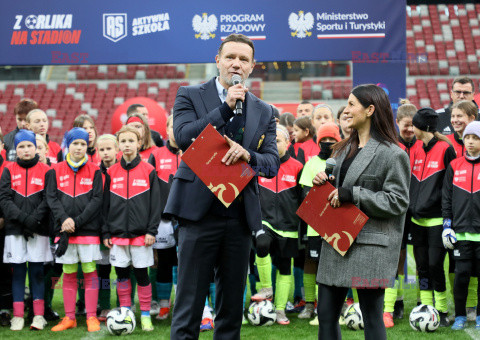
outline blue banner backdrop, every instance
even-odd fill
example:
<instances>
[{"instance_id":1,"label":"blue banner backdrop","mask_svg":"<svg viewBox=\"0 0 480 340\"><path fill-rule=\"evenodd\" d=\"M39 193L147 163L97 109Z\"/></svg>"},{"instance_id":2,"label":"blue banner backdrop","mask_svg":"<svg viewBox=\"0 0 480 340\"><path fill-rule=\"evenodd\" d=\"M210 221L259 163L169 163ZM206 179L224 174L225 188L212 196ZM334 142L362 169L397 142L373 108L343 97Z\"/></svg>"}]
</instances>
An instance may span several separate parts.
<instances>
[{"instance_id":1,"label":"blue banner backdrop","mask_svg":"<svg viewBox=\"0 0 480 340\"><path fill-rule=\"evenodd\" d=\"M0 65L96 64L191 63L213 63L216 51L222 39L232 33L241 33L250 37L255 43L257 61L293 61L352 60L354 64L354 83L372 82L385 84L391 94L391 102L397 102L399 97L405 96L406 22L406 0L362 1L338 0L334 1L304 0L291 1L279 0L245 0L240 4L216 0L204 1L185 0L173 1L133 1L129 0L103 1L86 0L79 2L52 0L37 1L24 0L12 2L2 8L0 15L1 46Z\"/></svg>"},{"instance_id":2,"label":"blue banner backdrop","mask_svg":"<svg viewBox=\"0 0 480 340\"><path fill-rule=\"evenodd\" d=\"M134 1L129 0L105 1L86 0L79 2L48 0L40 1L25 0L12 2L2 8L0 15L1 45L0 65L43 65L61 63L115 64L132 63L199 63L212 62L221 39L232 33L242 33L255 40L256 60L263 61L350 60L358 57L359 52L370 56L375 52L389 58L396 53L405 52L405 0L361 1L338 0L334 1L304 0L291 1L279 0L245 0L241 3L232 3L218 0L202 1L185 0L173 1Z\"/></svg>"}]
</instances>

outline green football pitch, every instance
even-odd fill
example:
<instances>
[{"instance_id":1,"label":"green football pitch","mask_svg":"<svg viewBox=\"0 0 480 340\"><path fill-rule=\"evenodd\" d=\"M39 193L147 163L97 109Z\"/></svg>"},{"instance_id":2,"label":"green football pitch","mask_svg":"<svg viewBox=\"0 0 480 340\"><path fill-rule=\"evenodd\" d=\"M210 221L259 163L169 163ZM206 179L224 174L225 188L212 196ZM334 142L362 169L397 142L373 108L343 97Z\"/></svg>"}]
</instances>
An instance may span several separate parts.
<instances>
[{"instance_id":1,"label":"green football pitch","mask_svg":"<svg viewBox=\"0 0 480 340\"><path fill-rule=\"evenodd\" d=\"M405 288L405 317L401 320L395 320L395 327L387 330L388 339L450 339L458 340L467 339L480 339L480 331L475 330L475 322L469 322L467 328L461 331L453 331L449 328L439 328L435 333L421 333L413 330L408 323L408 316L410 312L416 305L416 290L413 284ZM288 326L275 325L267 327L256 327L249 325L242 326L242 339L275 340L284 340L295 339L310 340L317 339L318 327L309 325L307 320L298 319L296 314L287 314L291 322ZM78 317L78 328L57 333L49 330L56 323L50 322L45 330L33 332L26 326L22 331L16 332L11 331L7 328L0 328L0 339L29 339L33 337L38 340L63 339L67 338L74 339L111 339L115 337L110 335L103 324L101 331L94 333L87 333L85 317ZM155 330L151 332L143 332L138 324L133 334L128 336L129 339L169 339L170 323L171 319L160 321L153 319ZM363 331L350 331L346 326L341 326L343 339L364 339ZM56 311L63 317L63 307L61 290L56 290L53 305ZM409 248L409 274L414 275L414 261ZM201 333L200 339L211 339L213 335L212 331ZM449 314L453 315L454 309L452 297L449 293ZM115 294L112 294L112 305L114 305L114 298ZM447 288L450 293L450 287L447 279ZM138 322L140 317L138 312L137 318Z\"/></svg>"}]
</instances>

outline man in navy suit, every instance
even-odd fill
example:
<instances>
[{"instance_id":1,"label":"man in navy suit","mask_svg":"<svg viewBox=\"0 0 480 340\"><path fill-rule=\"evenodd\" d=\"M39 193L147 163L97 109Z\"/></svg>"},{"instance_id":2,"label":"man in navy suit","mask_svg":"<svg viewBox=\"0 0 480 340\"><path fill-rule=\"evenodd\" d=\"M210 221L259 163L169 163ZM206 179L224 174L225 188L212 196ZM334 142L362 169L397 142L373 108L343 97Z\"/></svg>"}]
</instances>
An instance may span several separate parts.
<instances>
[{"instance_id":1,"label":"man in navy suit","mask_svg":"<svg viewBox=\"0 0 480 340\"><path fill-rule=\"evenodd\" d=\"M204 305L211 279L214 273L216 288L216 311L214 339L240 339L243 308L243 299L252 234L261 253L267 246L262 226L258 184L256 175L248 184L232 204L227 209L183 161L181 162L173 181L165 211L179 220L178 251L178 283L171 329L171 339L197 339ZM243 84L254 68L254 46L251 40L244 35L232 34L223 41L215 58L220 75L204 84L182 87L178 91L174 107L173 125L175 140L184 152L210 122L224 137L231 147L222 160L227 166L242 160L250 164L257 174L271 178L277 175L280 162L276 145L276 127L272 107L247 91ZM243 101L243 116L234 112L237 99ZM233 85L232 78L235 74L242 78L242 84Z\"/></svg>"}]
</instances>

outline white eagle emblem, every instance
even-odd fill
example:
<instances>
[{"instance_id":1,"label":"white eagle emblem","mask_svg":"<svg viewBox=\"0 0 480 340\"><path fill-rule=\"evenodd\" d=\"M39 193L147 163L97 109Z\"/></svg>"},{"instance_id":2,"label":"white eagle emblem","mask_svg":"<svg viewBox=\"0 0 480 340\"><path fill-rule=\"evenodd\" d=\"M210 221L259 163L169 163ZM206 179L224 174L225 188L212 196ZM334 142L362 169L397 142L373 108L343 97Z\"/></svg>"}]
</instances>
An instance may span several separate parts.
<instances>
[{"instance_id":1,"label":"white eagle emblem","mask_svg":"<svg viewBox=\"0 0 480 340\"><path fill-rule=\"evenodd\" d=\"M209 17L207 13L203 13L202 16L196 15L193 17L192 24L194 31L198 33L194 35L197 40L199 38L203 40L207 40L211 38L215 38L215 34L211 33L217 29L218 21L215 15L211 14Z\"/></svg>"},{"instance_id":2,"label":"white eagle emblem","mask_svg":"<svg viewBox=\"0 0 480 340\"><path fill-rule=\"evenodd\" d=\"M288 22L290 29L295 32L291 32L292 37L304 38L313 34L309 30L313 29L314 21L314 17L311 12L304 13L304 11L299 11L298 14L292 13L289 15Z\"/></svg>"}]
</instances>

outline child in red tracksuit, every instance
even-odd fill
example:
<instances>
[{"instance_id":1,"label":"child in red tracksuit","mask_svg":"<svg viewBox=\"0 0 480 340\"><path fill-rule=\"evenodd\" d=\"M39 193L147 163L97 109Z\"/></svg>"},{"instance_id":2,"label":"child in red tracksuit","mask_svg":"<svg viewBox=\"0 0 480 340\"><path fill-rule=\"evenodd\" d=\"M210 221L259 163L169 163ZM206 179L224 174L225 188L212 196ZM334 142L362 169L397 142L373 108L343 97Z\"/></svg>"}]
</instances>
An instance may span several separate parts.
<instances>
[{"instance_id":1,"label":"child in red tracksuit","mask_svg":"<svg viewBox=\"0 0 480 340\"><path fill-rule=\"evenodd\" d=\"M13 299L13 317L11 321L11 330L21 330L24 325L24 291L27 268L27 261L30 282L32 289L34 317L31 328L41 330L46 324L44 317L44 298L43 263L52 260L52 255L50 251L48 233L48 224L49 220L47 203L45 197L45 177L49 167L39 161L39 157L36 153L36 142L34 133L30 131L21 129L16 135L14 141L17 157L16 162L10 163L5 168L0 181L0 204L5 216L5 244L3 258L3 263L12 263L13 275L12 287Z\"/></svg>"},{"instance_id":2,"label":"child in red tracksuit","mask_svg":"<svg viewBox=\"0 0 480 340\"><path fill-rule=\"evenodd\" d=\"M463 139L462 139L465 128L472 122L476 120L478 115L478 107L471 101L463 100L454 104L451 109L451 124L454 129L454 133L446 136L452 143L456 153L457 158L464 156L465 152L465 147Z\"/></svg>"},{"instance_id":3,"label":"child in red tracksuit","mask_svg":"<svg viewBox=\"0 0 480 340\"><path fill-rule=\"evenodd\" d=\"M76 127L67 132L65 140L69 151L66 156L66 160L55 165L47 174L47 202L54 216L56 240L58 244L56 252L56 263L63 263L63 297L66 317L56 326L51 331L62 331L76 327L75 306L78 287L77 276L78 262L81 262L84 275L85 302L88 332L100 331L100 324L96 316L98 297L98 279L95 261L100 259L100 244L101 212L103 189L103 183L101 171L96 165L88 161L87 150L89 138L88 133L82 128Z\"/></svg>"},{"instance_id":4,"label":"child in red tracksuit","mask_svg":"<svg viewBox=\"0 0 480 340\"><path fill-rule=\"evenodd\" d=\"M138 153L144 162L148 162L151 157L154 150L158 149L153 140L151 136L151 131L148 123L145 117L141 114L133 113L127 120L125 124L132 127L137 130L140 136L140 148ZM154 164L156 160L152 160L152 164Z\"/></svg>"},{"instance_id":5,"label":"child in red tracksuit","mask_svg":"<svg viewBox=\"0 0 480 340\"><path fill-rule=\"evenodd\" d=\"M154 167L147 163L142 161L138 153L141 143L138 131L127 125L121 128L117 135L120 150L122 154L121 160L107 170L105 189L105 210L106 222L102 230L104 243L110 250L110 262L115 268L118 280L117 289L121 307L131 308L131 296L130 265L132 265L137 282L137 288L141 312L141 323L143 331L152 331L153 327L150 316L152 289L148 274L148 268L154 264L153 247L161 217L161 212L159 208L160 192L157 175Z\"/></svg>"},{"instance_id":6,"label":"child in red tracksuit","mask_svg":"<svg viewBox=\"0 0 480 340\"><path fill-rule=\"evenodd\" d=\"M317 156L320 150L317 144L314 139L316 132L315 128L312 124L311 116L305 116L296 119L293 127L294 131L293 132L295 143L289 147L288 153L294 158L304 164L314 157Z\"/></svg>"}]
</instances>

